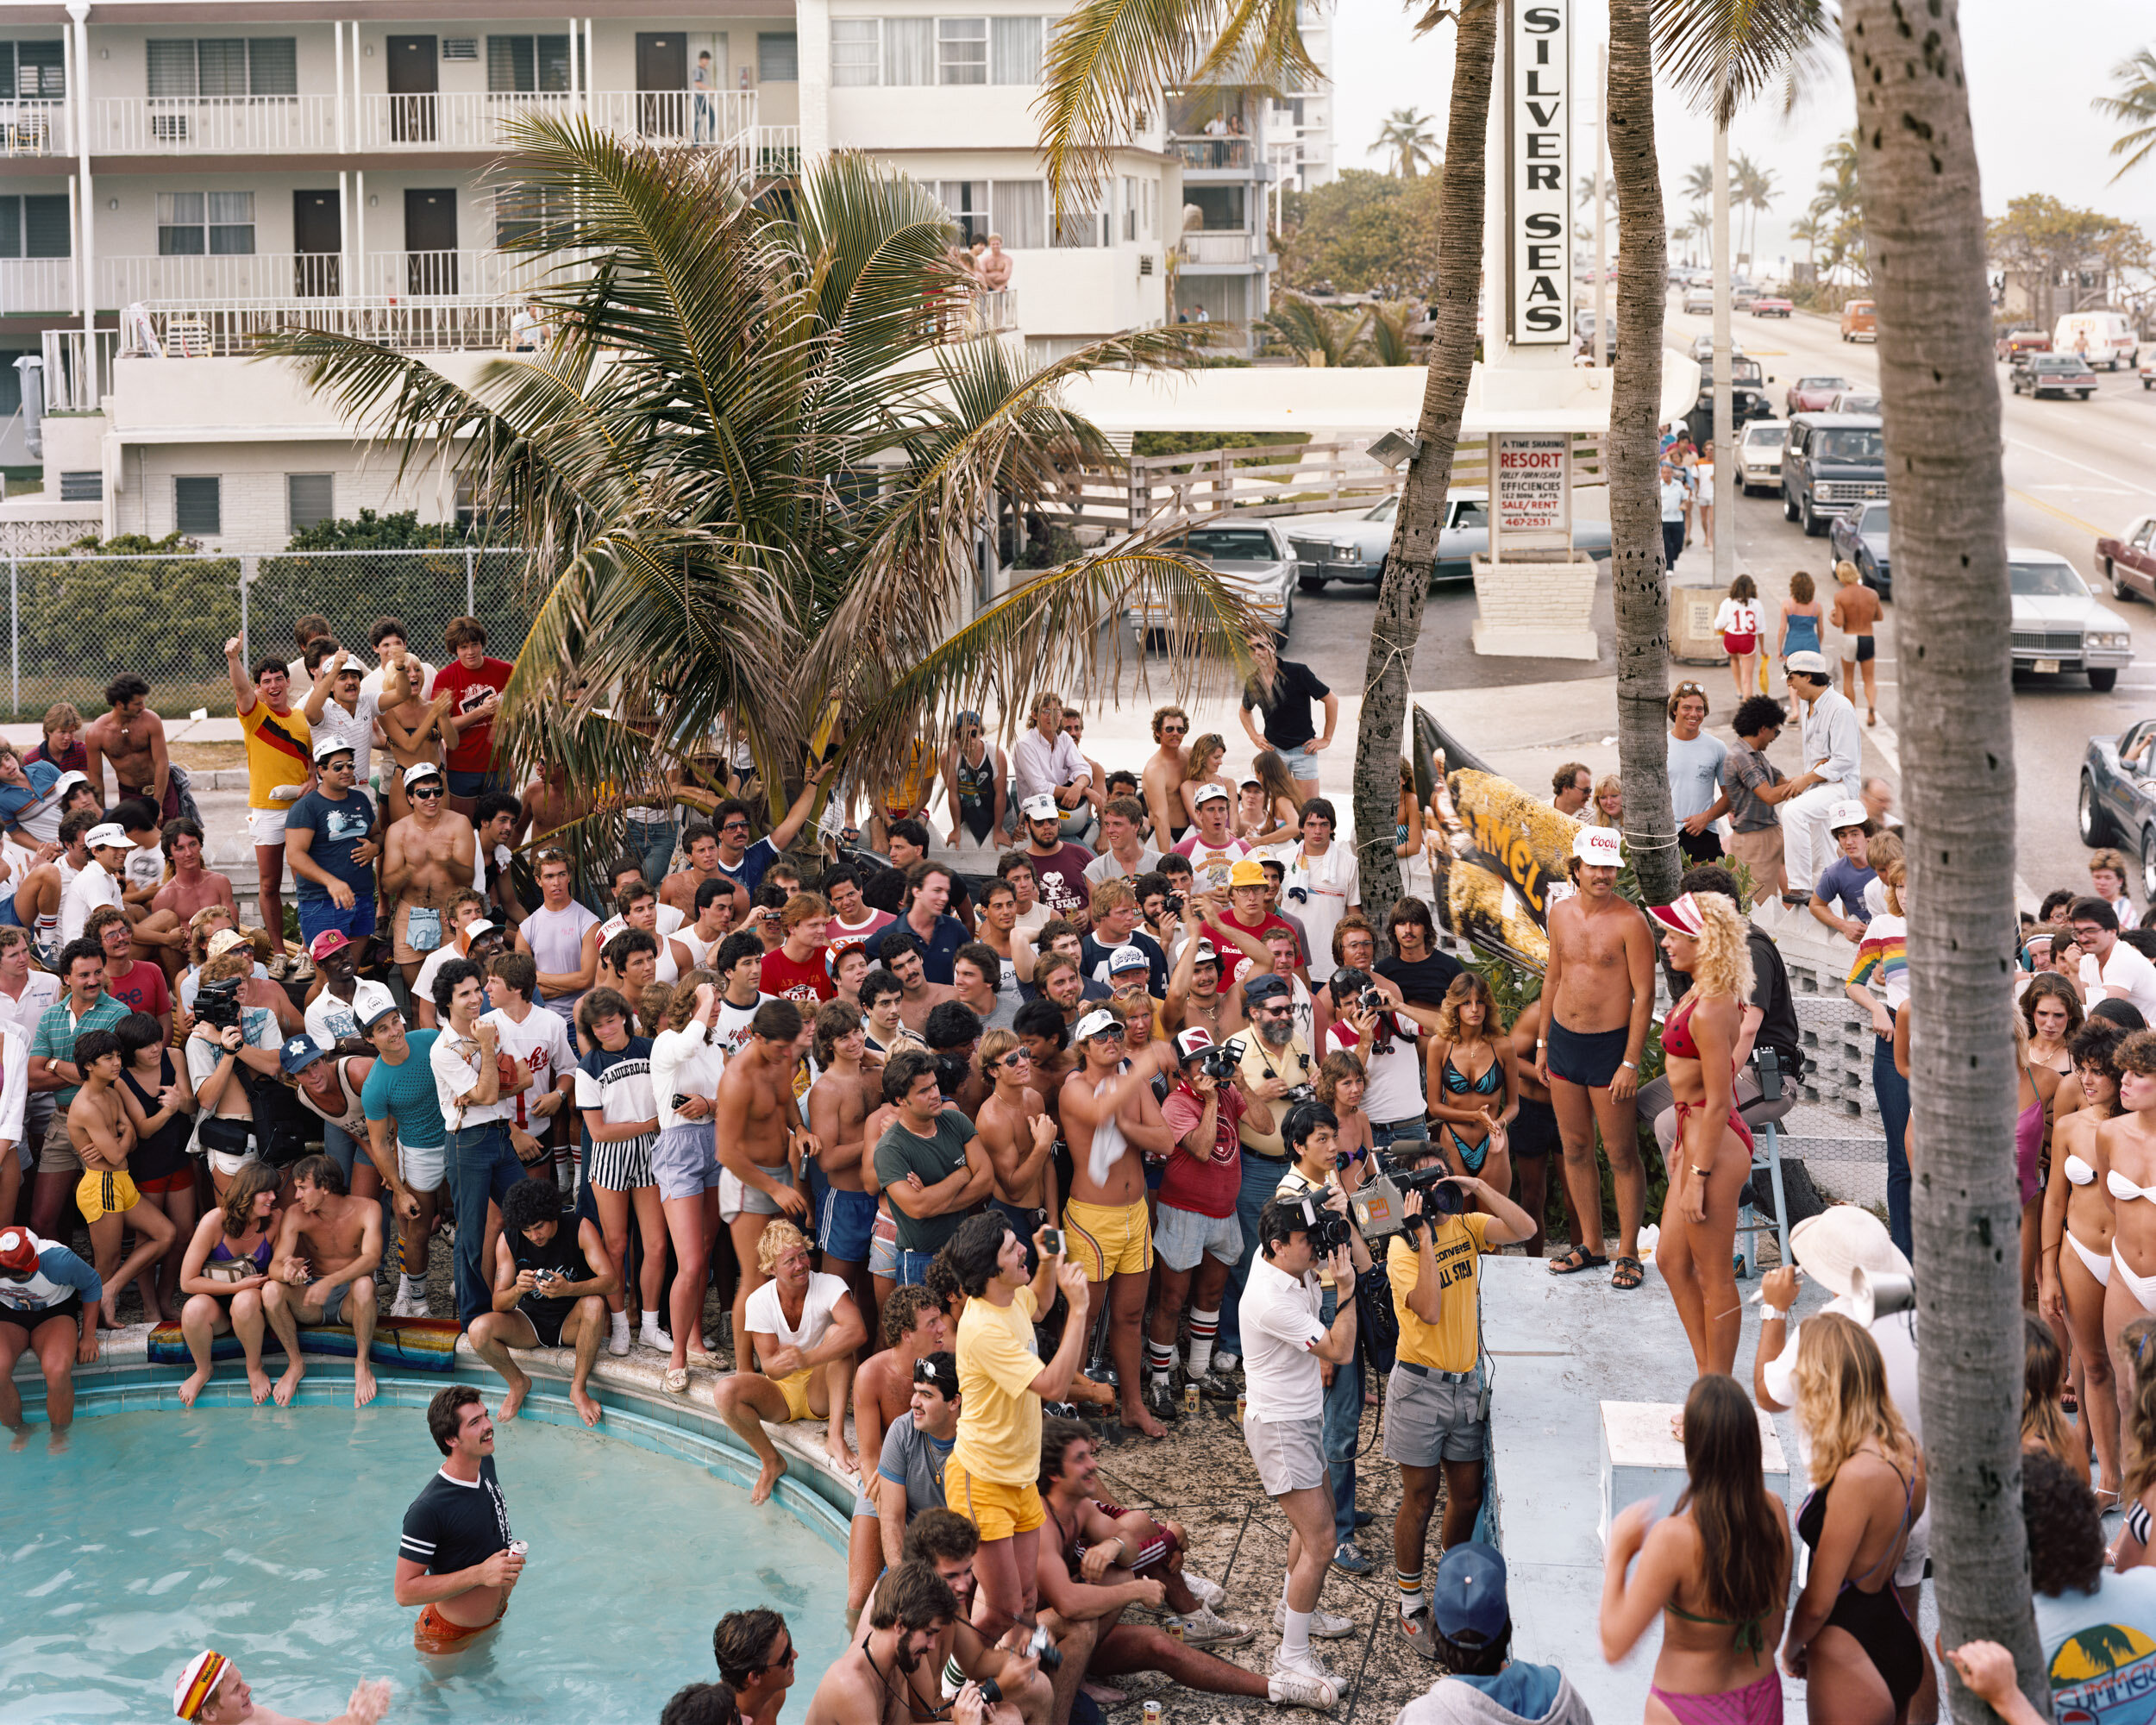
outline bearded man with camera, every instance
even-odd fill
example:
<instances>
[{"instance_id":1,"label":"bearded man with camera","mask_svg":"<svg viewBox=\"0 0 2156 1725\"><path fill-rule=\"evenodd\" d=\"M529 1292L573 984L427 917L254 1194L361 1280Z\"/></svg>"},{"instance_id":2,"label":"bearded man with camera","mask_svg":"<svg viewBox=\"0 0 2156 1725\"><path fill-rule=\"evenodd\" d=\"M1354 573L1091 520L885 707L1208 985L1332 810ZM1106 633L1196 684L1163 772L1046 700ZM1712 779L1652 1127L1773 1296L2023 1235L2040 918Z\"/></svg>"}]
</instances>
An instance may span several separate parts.
<instances>
[{"instance_id":1,"label":"bearded man with camera","mask_svg":"<svg viewBox=\"0 0 2156 1725\"><path fill-rule=\"evenodd\" d=\"M1400 1330L1384 1412L1384 1455L1401 1468L1402 1497L1393 1532L1401 1630L1412 1648L1426 1660L1438 1658L1424 1583L1424 1549L1441 1476L1447 1492L1439 1552L1472 1538L1483 1494L1489 1386L1480 1364L1479 1256L1533 1235L1534 1220L1520 1207L1480 1178L1446 1176L1430 1181L1413 1177L1445 1166L1426 1142L1402 1144L1393 1173L1404 1190L1401 1226L1391 1237L1385 1264Z\"/></svg>"}]
</instances>

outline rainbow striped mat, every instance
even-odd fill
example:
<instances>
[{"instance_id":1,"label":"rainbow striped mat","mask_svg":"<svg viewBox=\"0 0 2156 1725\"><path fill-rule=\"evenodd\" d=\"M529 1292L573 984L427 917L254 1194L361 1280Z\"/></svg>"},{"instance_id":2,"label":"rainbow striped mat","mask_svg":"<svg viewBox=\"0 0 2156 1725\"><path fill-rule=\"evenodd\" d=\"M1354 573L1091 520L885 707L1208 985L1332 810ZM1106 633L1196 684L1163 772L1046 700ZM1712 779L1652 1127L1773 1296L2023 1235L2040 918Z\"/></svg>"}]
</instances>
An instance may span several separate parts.
<instances>
[{"instance_id":1,"label":"rainbow striped mat","mask_svg":"<svg viewBox=\"0 0 2156 1725\"><path fill-rule=\"evenodd\" d=\"M446 1374L454 1370L456 1340L462 1327L452 1320L383 1317L377 1321L369 1357L374 1365ZM350 1325L301 1325L299 1332L303 1352L349 1358L356 1356L356 1340ZM185 1366L192 1361L179 1325L167 1322L151 1330L147 1354L151 1363ZM242 1359L244 1352L238 1336L228 1333L213 1339L212 1362ZM273 1330L265 1336L265 1354L284 1351Z\"/></svg>"}]
</instances>

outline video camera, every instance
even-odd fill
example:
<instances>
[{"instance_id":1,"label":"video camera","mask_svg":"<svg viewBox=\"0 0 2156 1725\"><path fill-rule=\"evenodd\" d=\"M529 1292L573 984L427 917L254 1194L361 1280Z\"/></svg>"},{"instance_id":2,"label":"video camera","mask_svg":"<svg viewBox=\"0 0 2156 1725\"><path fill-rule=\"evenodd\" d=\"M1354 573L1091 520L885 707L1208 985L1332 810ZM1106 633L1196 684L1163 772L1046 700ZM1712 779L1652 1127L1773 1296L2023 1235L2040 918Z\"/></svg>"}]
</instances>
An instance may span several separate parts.
<instances>
[{"instance_id":1,"label":"video camera","mask_svg":"<svg viewBox=\"0 0 2156 1725\"><path fill-rule=\"evenodd\" d=\"M234 977L201 984L197 994L194 1013L197 1021L215 1030L240 1026L242 1019L239 993L243 979Z\"/></svg>"},{"instance_id":2,"label":"video camera","mask_svg":"<svg viewBox=\"0 0 2156 1725\"><path fill-rule=\"evenodd\" d=\"M1300 1216L1295 1226L1307 1233L1313 1256L1324 1257L1351 1245L1355 1232L1349 1220L1324 1207L1322 1191L1305 1194L1300 1201Z\"/></svg>"},{"instance_id":3,"label":"video camera","mask_svg":"<svg viewBox=\"0 0 2156 1725\"><path fill-rule=\"evenodd\" d=\"M1366 1242L1405 1231L1411 1243L1432 1217L1463 1214L1470 1207L1469 1195L1441 1160L1418 1170L1404 1170L1379 1154L1377 1174L1351 1195L1350 1206ZM1423 1193L1423 1212L1412 1217L1406 1213L1405 1195L1414 1190Z\"/></svg>"}]
</instances>

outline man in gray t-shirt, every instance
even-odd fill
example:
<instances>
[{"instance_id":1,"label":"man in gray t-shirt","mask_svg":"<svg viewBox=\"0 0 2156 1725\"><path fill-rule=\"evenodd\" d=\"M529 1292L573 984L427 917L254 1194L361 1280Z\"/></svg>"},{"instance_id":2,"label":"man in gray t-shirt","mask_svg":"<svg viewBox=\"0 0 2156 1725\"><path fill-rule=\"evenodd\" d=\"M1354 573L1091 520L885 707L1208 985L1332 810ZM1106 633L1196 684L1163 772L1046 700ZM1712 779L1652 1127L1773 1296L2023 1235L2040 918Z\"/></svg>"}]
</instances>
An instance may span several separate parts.
<instances>
[{"instance_id":1,"label":"man in gray t-shirt","mask_svg":"<svg viewBox=\"0 0 2156 1725\"><path fill-rule=\"evenodd\" d=\"M1703 862L1720 857L1723 850L1709 824L1725 807L1720 800L1727 748L1719 739L1701 734L1708 714L1708 698L1699 683L1680 682L1667 703L1671 725L1667 742L1667 772L1680 846L1689 862Z\"/></svg>"},{"instance_id":2,"label":"man in gray t-shirt","mask_svg":"<svg viewBox=\"0 0 2156 1725\"><path fill-rule=\"evenodd\" d=\"M873 1480L886 1565L895 1568L900 1560L906 1524L928 1509L946 1507L943 1473L955 1440L959 1403L955 1355L945 1350L920 1357L914 1365L910 1414L888 1427Z\"/></svg>"}]
</instances>

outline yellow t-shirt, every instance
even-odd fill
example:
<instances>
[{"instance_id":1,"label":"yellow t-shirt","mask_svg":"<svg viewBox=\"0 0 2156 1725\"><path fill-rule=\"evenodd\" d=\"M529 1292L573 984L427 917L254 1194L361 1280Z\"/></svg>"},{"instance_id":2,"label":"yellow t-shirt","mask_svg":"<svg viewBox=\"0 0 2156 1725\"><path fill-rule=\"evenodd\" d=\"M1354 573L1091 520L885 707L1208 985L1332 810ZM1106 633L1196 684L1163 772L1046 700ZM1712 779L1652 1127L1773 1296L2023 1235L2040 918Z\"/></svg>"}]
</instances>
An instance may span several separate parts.
<instances>
[{"instance_id":1,"label":"yellow t-shirt","mask_svg":"<svg viewBox=\"0 0 2156 1725\"><path fill-rule=\"evenodd\" d=\"M978 1480L1012 1485L1036 1484L1039 1477L1043 1419L1041 1399L1031 1388L1044 1364L1031 1347L1036 1306L1031 1286L1018 1289L1009 1307L999 1307L981 1297L969 1299L959 1323L956 1352L962 1402L954 1452L962 1470Z\"/></svg>"},{"instance_id":2,"label":"yellow t-shirt","mask_svg":"<svg viewBox=\"0 0 2156 1725\"><path fill-rule=\"evenodd\" d=\"M1418 1283L1420 1255L1401 1233L1395 1235L1388 1251L1387 1269L1399 1326L1397 1358L1434 1370L1463 1373L1475 1367L1479 1350L1477 1292L1480 1254L1487 1250L1488 1215L1477 1212L1437 1220L1432 1236L1434 1264L1442 1293L1438 1324L1425 1323L1408 1306L1408 1294Z\"/></svg>"},{"instance_id":3,"label":"yellow t-shirt","mask_svg":"<svg viewBox=\"0 0 2156 1725\"><path fill-rule=\"evenodd\" d=\"M276 787L304 785L310 770L310 728L304 712L297 709L281 715L273 712L267 702L258 698L253 706L238 715L243 731L249 781L249 806L256 809L273 809L290 806L270 794Z\"/></svg>"}]
</instances>

